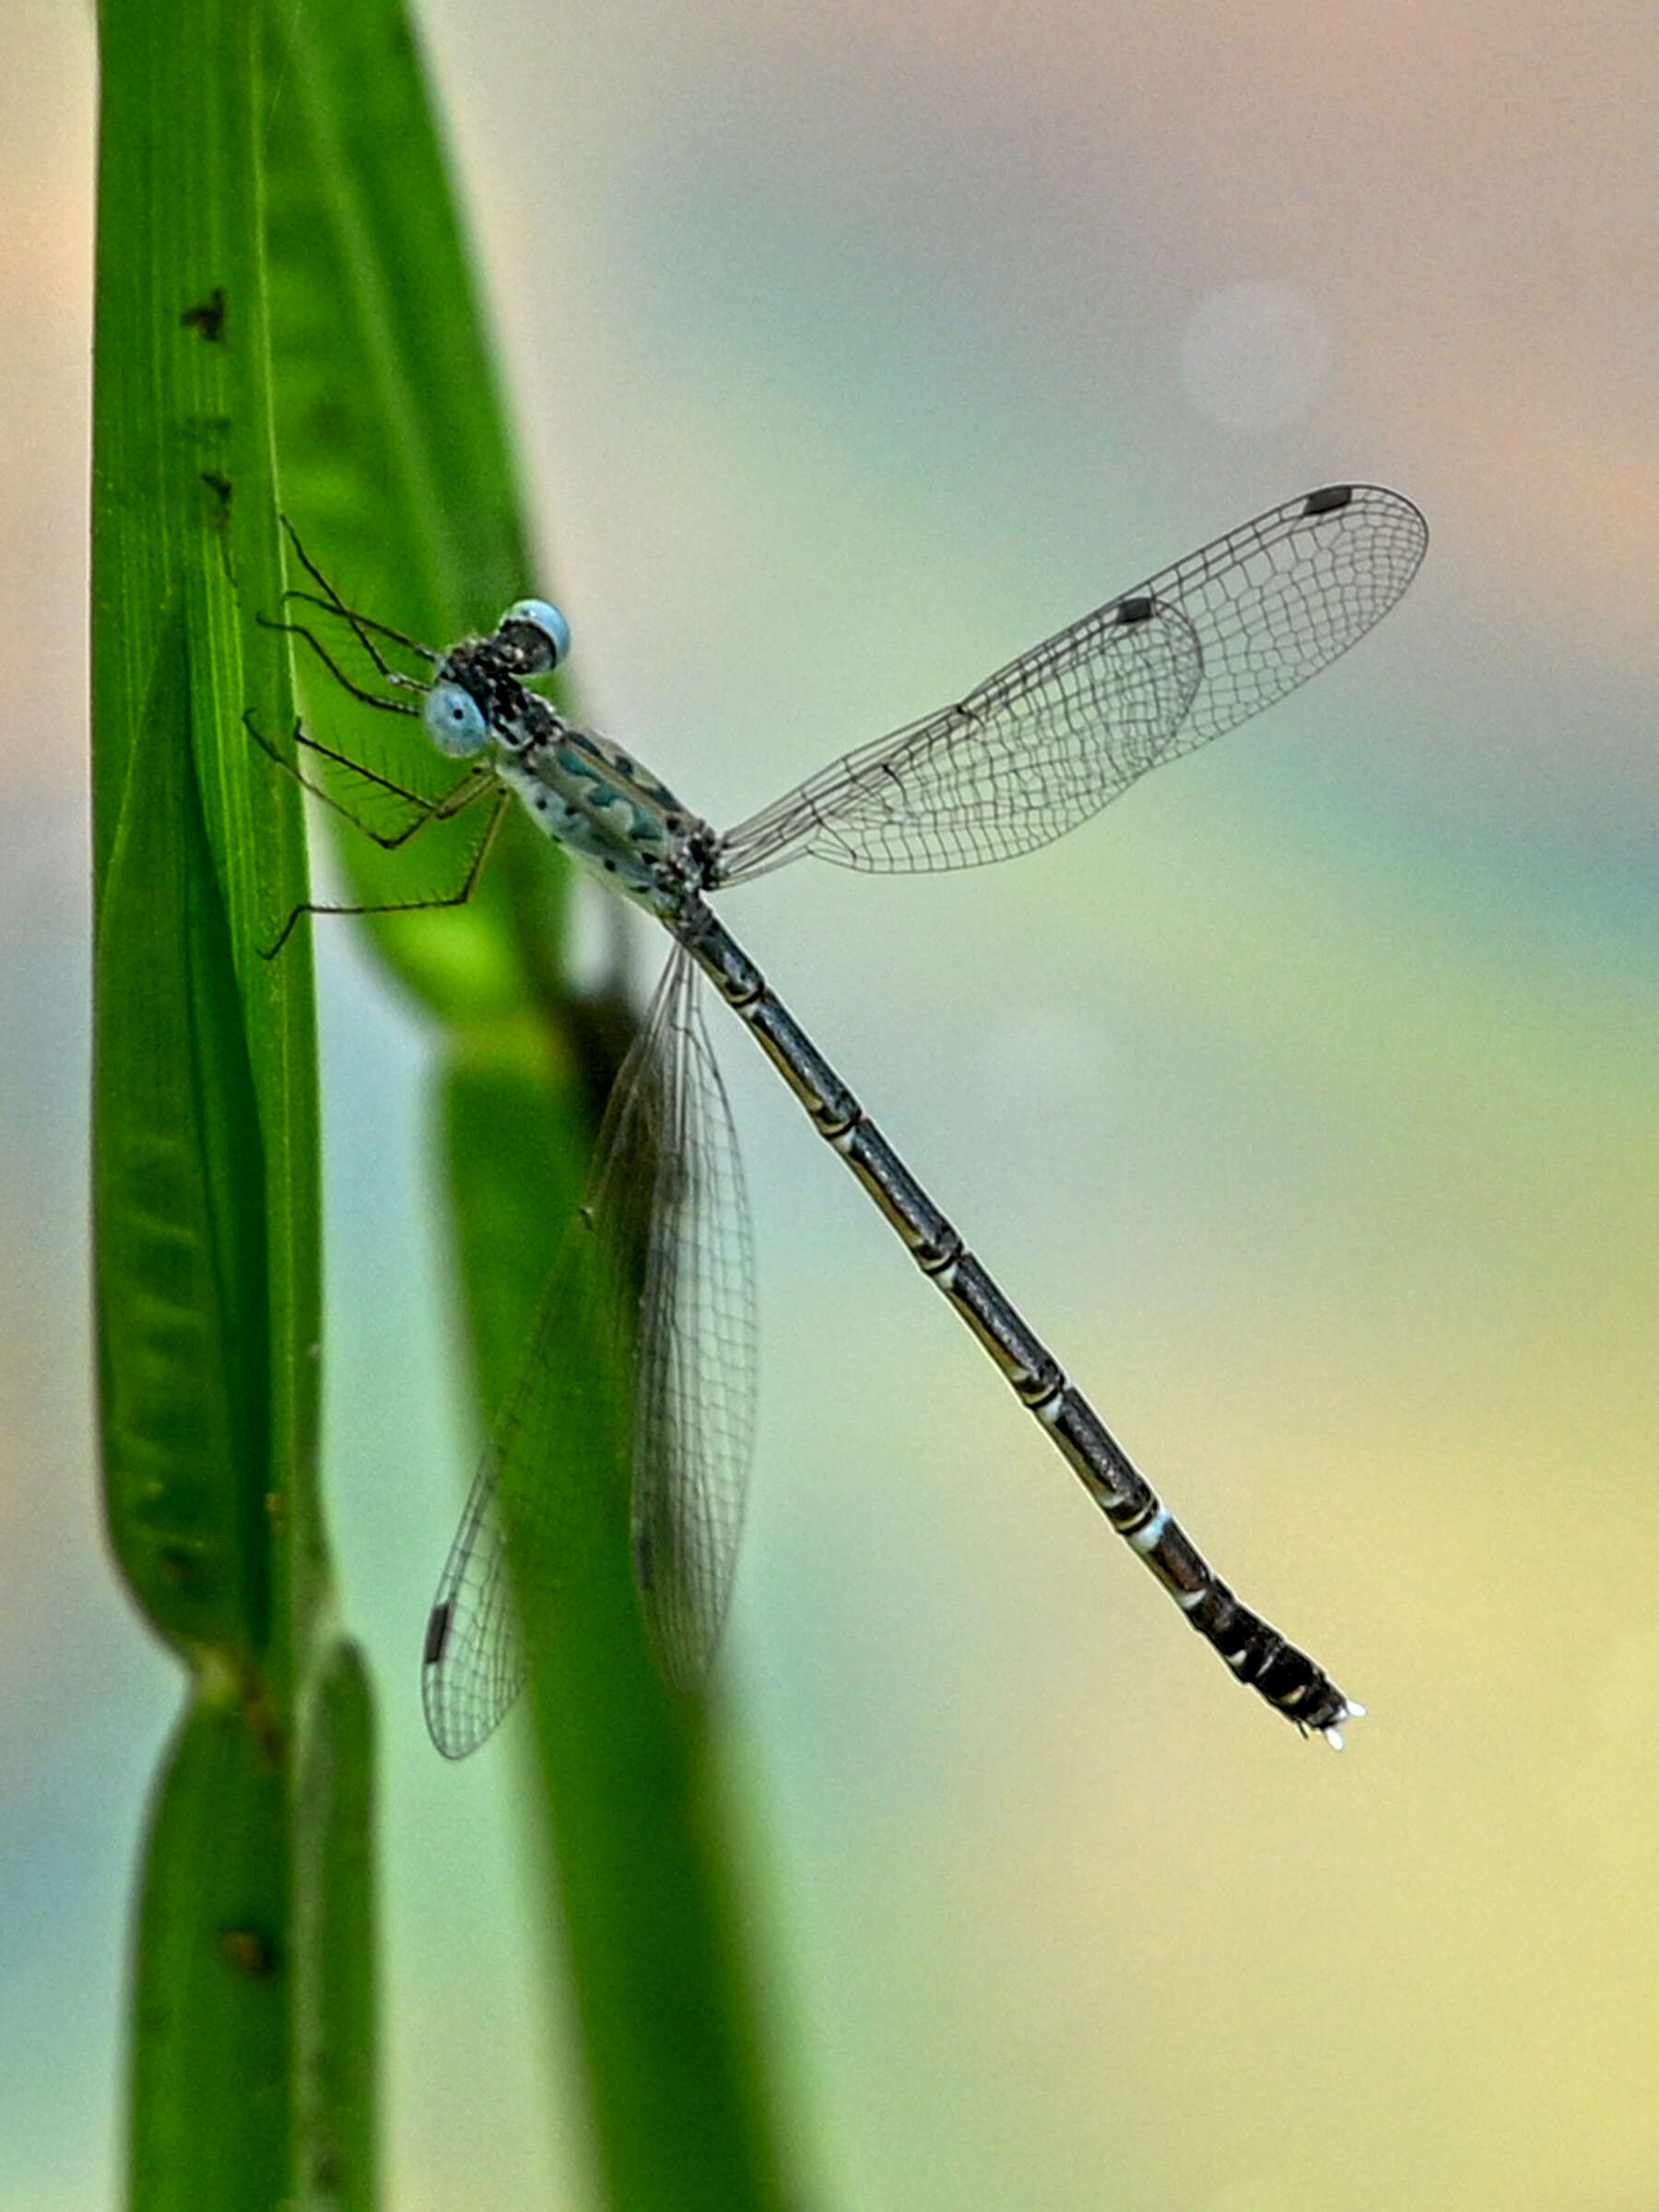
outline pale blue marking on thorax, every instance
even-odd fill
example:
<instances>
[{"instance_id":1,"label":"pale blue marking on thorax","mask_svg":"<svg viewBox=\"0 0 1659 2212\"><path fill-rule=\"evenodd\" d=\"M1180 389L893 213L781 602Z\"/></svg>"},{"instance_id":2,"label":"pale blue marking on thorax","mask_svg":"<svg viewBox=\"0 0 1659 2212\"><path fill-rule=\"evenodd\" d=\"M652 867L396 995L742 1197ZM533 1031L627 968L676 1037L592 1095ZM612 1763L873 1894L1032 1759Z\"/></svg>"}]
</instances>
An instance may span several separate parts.
<instances>
[{"instance_id":1,"label":"pale blue marking on thorax","mask_svg":"<svg viewBox=\"0 0 1659 2212\"><path fill-rule=\"evenodd\" d=\"M501 748L495 761L496 773L523 802L538 827L577 858L597 870L609 885L660 916L678 910L698 874L688 852L692 834L703 826L660 781L607 739L561 723L516 754Z\"/></svg>"}]
</instances>

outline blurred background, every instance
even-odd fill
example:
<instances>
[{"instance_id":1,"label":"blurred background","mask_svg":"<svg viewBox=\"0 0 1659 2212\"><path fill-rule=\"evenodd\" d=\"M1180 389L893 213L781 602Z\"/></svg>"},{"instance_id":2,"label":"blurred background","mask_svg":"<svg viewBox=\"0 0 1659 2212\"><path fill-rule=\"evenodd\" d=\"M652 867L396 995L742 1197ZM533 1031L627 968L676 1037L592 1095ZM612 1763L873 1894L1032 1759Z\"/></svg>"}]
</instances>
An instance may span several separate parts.
<instances>
[{"instance_id":1,"label":"blurred background","mask_svg":"<svg viewBox=\"0 0 1659 2212\"><path fill-rule=\"evenodd\" d=\"M1384 629L1262 722L1022 864L951 878L874 882L805 865L732 896L726 917L1231 1581L1371 1708L1339 1759L1229 1683L1075 1484L728 1023L725 1053L751 1174L762 1297L762 1418L735 1617L720 1670L774 2043L813 2205L1435 2212L1450 2204L1626 2210L1659 2189L1659 50L1641 0L429 0L419 11L485 271L573 674L601 724L723 824L1264 506L1334 478L1396 486L1425 509L1428 564ZM87 1080L86 600L95 51L70 0L6 0L0 618L0 2206L112 2201L119 2171L121 2006L129 1892L147 1782L180 1699L103 1565L91 1457L84 1151ZM418 1631L470 1465L420 1085L426 1044L345 926L320 932L329 1151L328 1465L346 1614L376 1665L383 1738L389 2202L436 2206L587 2201L558 1971L525 1929L515 1732L455 1771L429 1749L414 1676Z\"/></svg>"}]
</instances>

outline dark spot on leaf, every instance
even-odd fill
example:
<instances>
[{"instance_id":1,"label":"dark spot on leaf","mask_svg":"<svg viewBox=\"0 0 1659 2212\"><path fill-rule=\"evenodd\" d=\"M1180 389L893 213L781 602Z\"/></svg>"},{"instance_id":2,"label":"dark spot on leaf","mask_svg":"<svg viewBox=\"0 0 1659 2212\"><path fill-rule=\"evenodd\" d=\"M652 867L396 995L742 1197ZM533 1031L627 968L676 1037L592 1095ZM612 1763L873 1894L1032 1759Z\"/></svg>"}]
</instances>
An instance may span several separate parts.
<instances>
[{"instance_id":1,"label":"dark spot on leaf","mask_svg":"<svg viewBox=\"0 0 1659 2212\"><path fill-rule=\"evenodd\" d=\"M257 1929L239 1928L222 1931L218 1939L221 1954L236 1971L252 1980L268 1979L277 1971L278 1961L276 1945L270 1937Z\"/></svg>"},{"instance_id":2,"label":"dark spot on leaf","mask_svg":"<svg viewBox=\"0 0 1659 2212\"><path fill-rule=\"evenodd\" d=\"M223 342L227 311L224 287L216 287L206 300L185 310L180 319L184 327L196 330L206 342L216 344Z\"/></svg>"}]
</instances>

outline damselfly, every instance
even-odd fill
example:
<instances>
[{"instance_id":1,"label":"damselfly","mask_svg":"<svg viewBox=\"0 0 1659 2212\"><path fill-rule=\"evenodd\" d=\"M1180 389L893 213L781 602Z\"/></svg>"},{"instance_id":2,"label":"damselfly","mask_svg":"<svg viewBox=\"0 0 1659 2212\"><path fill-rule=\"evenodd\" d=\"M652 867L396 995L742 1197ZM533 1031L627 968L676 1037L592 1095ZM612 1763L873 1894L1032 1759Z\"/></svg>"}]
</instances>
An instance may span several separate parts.
<instances>
[{"instance_id":1,"label":"damselfly","mask_svg":"<svg viewBox=\"0 0 1659 2212\"><path fill-rule=\"evenodd\" d=\"M931 1280L960 1314L1108 1517L1231 1669L1288 1719L1341 1747L1340 1724L1363 1710L1220 1582L1107 1429L712 912L708 896L810 854L855 870L935 871L1005 859L1047 843L1084 821L1151 769L1199 747L1280 699L1352 646L1399 598L1422 561L1428 529L1415 506L1393 491L1359 485L1324 488L1260 516L1035 646L954 704L843 757L722 836L608 738L570 723L527 685L567 657L569 626L546 601L517 602L490 634L437 653L350 611L308 561L324 606L348 624L390 687L371 700L418 717L438 751L473 766L427 816L447 818L488 795L493 827L515 797L547 835L664 924L674 947L641 1030L616 1081L582 1210L568 1230L544 1293L523 1372L494 1428L438 1588L423 1651L424 1711L439 1750L461 1758L491 1733L525 1677L512 1594L560 1571L561 1495L608 1470L561 1465L571 1434L615 1433L630 1466L633 1558L647 1628L664 1672L687 1686L706 1669L728 1605L752 1441L755 1329L748 1218L732 1119L696 994L700 970L747 1027ZM418 681L389 665L375 640L408 646L430 670Z\"/></svg>"}]
</instances>

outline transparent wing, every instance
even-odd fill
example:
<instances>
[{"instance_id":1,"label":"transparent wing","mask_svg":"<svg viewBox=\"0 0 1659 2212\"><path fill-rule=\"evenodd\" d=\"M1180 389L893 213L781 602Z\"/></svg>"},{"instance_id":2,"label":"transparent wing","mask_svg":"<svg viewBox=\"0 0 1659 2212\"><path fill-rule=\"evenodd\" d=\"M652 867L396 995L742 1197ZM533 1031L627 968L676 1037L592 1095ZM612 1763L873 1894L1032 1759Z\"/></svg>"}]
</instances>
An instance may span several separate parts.
<instances>
[{"instance_id":1,"label":"transparent wing","mask_svg":"<svg viewBox=\"0 0 1659 2212\"><path fill-rule=\"evenodd\" d=\"M730 1113L694 995L695 969L677 947L611 1095L584 1202L566 1232L544 1290L523 1367L486 1448L429 1617L421 1685L429 1734L446 1758L464 1758L492 1732L524 1685L528 1665L515 1591L534 1593L524 1619L545 1616L584 1561L595 1518L585 1494L592 1485L633 1481L635 1547L648 1624L666 1674L687 1684L708 1664L729 1596L752 1433L755 1364L751 1252L746 1203Z\"/></svg>"},{"instance_id":2,"label":"transparent wing","mask_svg":"<svg viewBox=\"0 0 1659 2212\"><path fill-rule=\"evenodd\" d=\"M493 1731L519 1692L527 1671L517 1593L529 1593L532 1617L552 1607L584 1561L594 1520L591 1486L626 1484L632 1438L630 1398L642 1250L629 1208L638 1184L635 1156L641 1118L635 1101L651 1088L650 1058L659 1043L648 1027L635 1041L613 1090L583 1204L566 1229L541 1297L523 1364L488 1438L429 1616L423 1656L422 1694L429 1731L439 1750L452 1759L467 1756Z\"/></svg>"},{"instance_id":3,"label":"transparent wing","mask_svg":"<svg viewBox=\"0 0 1659 2212\"><path fill-rule=\"evenodd\" d=\"M1263 711L1347 651L1386 613L1408 585L1427 548L1427 525L1412 502L1380 487L1337 486L1300 497L1238 528L1023 654L956 704L841 758L722 839L713 880L735 883L807 854L872 872L937 871L1009 857L1048 842L1088 818L1153 767L1191 751Z\"/></svg>"},{"instance_id":4,"label":"transparent wing","mask_svg":"<svg viewBox=\"0 0 1659 2212\"><path fill-rule=\"evenodd\" d=\"M730 1595L753 1438L756 1371L752 1244L746 1193L729 1104L703 1022L696 970L688 955L677 947L659 994L659 1016L672 1040L654 1063L663 1078L654 1100L656 1166L642 1308L632 1512L635 1571L657 1659L670 1681L689 1688L705 1671L722 1628Z\"/></svg>"}]
</instances>

